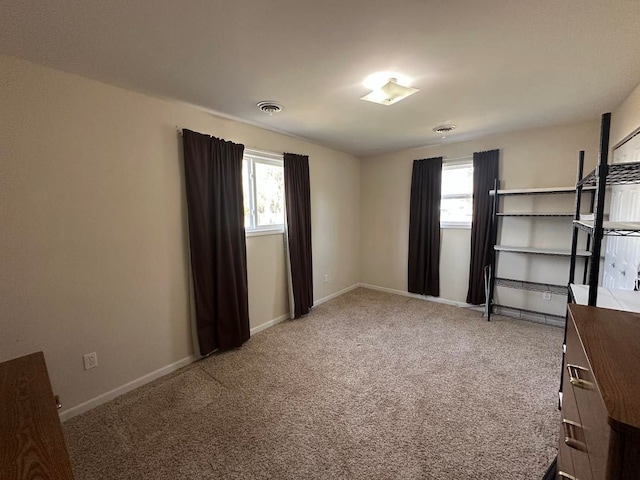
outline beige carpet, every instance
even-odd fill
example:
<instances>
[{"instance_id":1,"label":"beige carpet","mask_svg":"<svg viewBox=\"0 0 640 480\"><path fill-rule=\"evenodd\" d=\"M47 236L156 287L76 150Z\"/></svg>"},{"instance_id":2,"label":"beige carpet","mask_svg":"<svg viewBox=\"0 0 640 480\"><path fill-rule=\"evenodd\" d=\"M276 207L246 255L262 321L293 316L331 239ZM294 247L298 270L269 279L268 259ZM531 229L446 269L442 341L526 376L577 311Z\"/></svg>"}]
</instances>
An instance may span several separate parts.
<instances>
[{"instance_id":1,"label":"beige carpet","mask_svg":"<svg viewBox=\"0 0 640 480\"><path fill-rule=\"evenodd\" d=\"M360 288L315 308L306 319L285 322L256 335L240 350L214 355L64 423L64 430L77 479L492 479L539 479L556 452L558 413L555 408L561 356L562 331L558 328L496 316L489 324L478 313L454 307Z\"/></svg>"}]
</instances>

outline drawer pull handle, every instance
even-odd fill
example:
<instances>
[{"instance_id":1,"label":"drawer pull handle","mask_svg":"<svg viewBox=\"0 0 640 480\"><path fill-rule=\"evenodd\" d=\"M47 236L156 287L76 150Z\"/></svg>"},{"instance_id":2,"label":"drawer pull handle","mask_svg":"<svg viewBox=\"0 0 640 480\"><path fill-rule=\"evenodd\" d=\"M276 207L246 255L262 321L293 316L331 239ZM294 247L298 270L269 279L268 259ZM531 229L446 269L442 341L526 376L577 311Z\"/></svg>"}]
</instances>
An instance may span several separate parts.
<instances>
[{"instance_id":1,"label":"drawer pull handle","mask_svg":"<svg viewBox=\"0 0 640 480\"><path fill-rule=\"evenodd\" d=\"M581 451L586 452L587 450L585 443L577 439L578 433L582 431L582 426L575 422L563 418L562 422L564 430L565 436L564 443L571 448Z\"/></svg>"},{"instance_id":2,"label":"drawer pull handle","mask_svg":"<svg viewBox=\"0 0 640 480\"><path fill-rule=\"evenodd\" d=\"M580 366L571 364L567 364L567 368L569 375L569 379L571 384L576 387L590 390L594 388L594 384L593 383L582 378L580 378L580 372L588 372L588 369Z\"/></svg>"},{"instance_id":3,"label":"drawer pull handle","mask_svg":"<svg viewBox=\"0 0 640 480\"><path fill-rule=\"evenodd\" d=\"M558 475L560 479L573 480L578 480L574 476L569 474L559 470Z\"/></svg>"}]
</instances>

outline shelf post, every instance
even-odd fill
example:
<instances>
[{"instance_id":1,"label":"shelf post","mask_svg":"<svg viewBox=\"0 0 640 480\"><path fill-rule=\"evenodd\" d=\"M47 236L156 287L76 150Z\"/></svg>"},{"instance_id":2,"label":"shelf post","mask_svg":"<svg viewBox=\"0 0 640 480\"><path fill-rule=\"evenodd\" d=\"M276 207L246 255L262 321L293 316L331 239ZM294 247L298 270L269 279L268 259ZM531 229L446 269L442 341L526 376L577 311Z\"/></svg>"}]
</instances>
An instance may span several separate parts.
<instances>
[{"instance_id":1,"label":"shelf post","mask_svg":"<svg viewBox=\"0 0 640 480\"><path fill-rule=\"evenodd\" d=\"M591 259L590 257L585 257L584 269L583 274L583 279L582 283L586 285L588 280L588 271ZM590 202L589 213L594 214L594 209L595 197L596 193L595 190L590 190ZM591 252L591 245L592 235L588 234L586 241L586 250Z\"/></svg>"},{"instance_id":2,"label":"shelf post","mask_svg":"<svg viewBox=\"0 0 640 480\"><path fill-rule=\"evenodd\" d=\"M490 321L493 305L493 299L495 286L496 256L495 247L497 240L497 235L498 223L497 214L499 206L499 197L498 192L500 185L500 181L495 178L494 185L494 195L492 209L492 218L490 240L490 259L489 282L489 291L486 299L487 313L487 321Z\"/></svg>"},{"instance_id":3,"label":"shelf post","mask_svg":"<svg viewBox=\"0 0 640 480\"><path fill-rule=\"evenodd\" d=\"M579 184L583 177L584 160L585 152L580 150L579 157L576 186L576 192L574 208L574 220L579 220L581 207L582 185ZM572 238L571 251L569 275L569 285L574 284L575 275L576 259L578 236L578 228L572 225Z\"/></svg>"},{"instance_id":4,"label":"shelf post","mask_svg":"<svg viewBox=\"0 0 640 480\"><path fill-rule=\"evenodd\" d=\"M582 149L579 153L576 186L576 192L574 208L574 220L580 220L582 188L584 188L580 183L583 178L585 153ZM568 303L572 303L571 283L574 283L575 276L576 260L578 237L578 229L574 223L572 226L572 238L569 277L569 281L567 289L567 299ZM566 346L567 337L568 315L568 308L565 313L564 337L563 346ZM564 374L564 370L561 368L559 394L562 394L562 389ZM588 261L588 256L585 262L585 276L586 274L586 268ZM559 397L558 409L561 410L560 395ZM563 347L563 363L564 365L565 352ZM592 204L591 208L593 208L593 194L592 197Z\"/></svg>"},{"instance_id":5,"label":"shelf post","mask_svg":"<svg viewBox=\"0 0 640 480\"><path fill-rule=\"evenodd\" d=\"M600 148L598 164L596 168L596 198L594 212L594 220L592 252L589 273L589 289L588 306L595 306L597 301L600 260L600 256L602 244L603 230L604 205L608 167L609 140L611 113L602 114L601 129Z\"/></svg>"}]
</instances>

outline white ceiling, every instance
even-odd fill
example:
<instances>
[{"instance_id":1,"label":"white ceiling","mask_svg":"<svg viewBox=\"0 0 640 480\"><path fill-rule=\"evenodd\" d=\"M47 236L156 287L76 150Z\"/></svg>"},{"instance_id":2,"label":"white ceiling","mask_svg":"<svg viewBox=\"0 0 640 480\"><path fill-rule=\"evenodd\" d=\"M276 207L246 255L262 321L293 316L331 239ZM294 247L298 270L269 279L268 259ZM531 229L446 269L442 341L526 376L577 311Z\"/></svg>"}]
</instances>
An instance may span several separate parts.
<instances>
[{"instance_id":1,"label":"white ceiling","mask_svg":"<svg viewBox=\"0 0 640 480\"><path fill-rule=\"evenodd\" d=\"M446 143L506 131L597 118L600 113L614 109L640 80L640 0L325 0L56 0L0 0L0 52L145 93L186 102L361 156L442 142L430 129L443 122L453 122L459 126ZM395 70L412 77L420 92L388 108L358 99L369 91L360 84L367 75L382 70ZM258 111L254 105L261 100L275 100L285 105L285 111L270 117Z\"/></svg>"}]
</instances>

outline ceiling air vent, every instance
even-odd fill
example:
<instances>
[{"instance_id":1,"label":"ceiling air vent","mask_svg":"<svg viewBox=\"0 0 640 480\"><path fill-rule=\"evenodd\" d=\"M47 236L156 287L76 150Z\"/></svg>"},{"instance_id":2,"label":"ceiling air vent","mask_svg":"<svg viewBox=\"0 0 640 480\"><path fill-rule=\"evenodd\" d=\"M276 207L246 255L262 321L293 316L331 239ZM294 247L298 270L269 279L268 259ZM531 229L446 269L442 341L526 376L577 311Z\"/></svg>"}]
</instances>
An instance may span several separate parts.
<instances>
[{"instance_id":1,"label":"ceiling air vent","mask_svg":"<svg viewBox=\"0 0 640 480\"><path fill-rule=\"evenodd\" d=\"M257 104L257 108L261 111L270 115L281 112L284 107L276 102L270 101L262 101Z\"/></svg>"},{"instance_id":2,"label":"ceiling air vent","mask_svg":"<svg viewBox=\"0 0 640 480\"><path fill-rule=\"evenodd\" d=\"M452 132L456 127L456 125L451 124L447 124L445 125L441 125L433 128L433 131L438 134L446 134Z\"/></svg>"}]
</instances>

